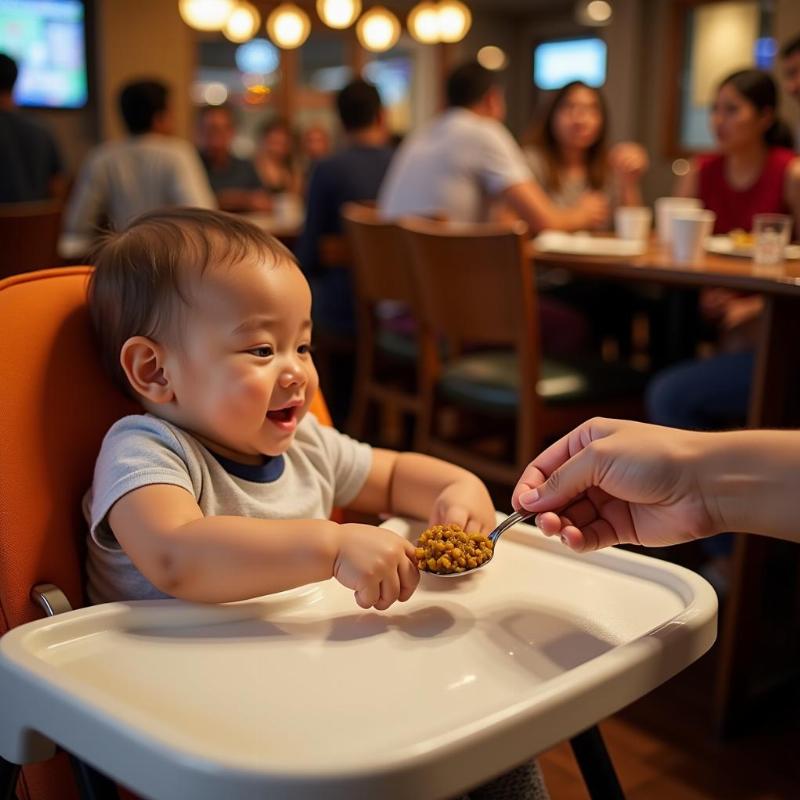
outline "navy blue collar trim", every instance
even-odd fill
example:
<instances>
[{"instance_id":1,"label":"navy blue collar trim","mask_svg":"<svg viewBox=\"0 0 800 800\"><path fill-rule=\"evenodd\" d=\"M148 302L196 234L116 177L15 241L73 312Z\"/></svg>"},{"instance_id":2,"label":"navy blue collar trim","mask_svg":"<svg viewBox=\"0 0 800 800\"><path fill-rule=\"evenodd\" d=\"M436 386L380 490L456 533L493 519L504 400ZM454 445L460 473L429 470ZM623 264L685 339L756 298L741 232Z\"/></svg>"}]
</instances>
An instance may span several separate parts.
<instances>
[{"instance_id":1,"label":"navy blue collar trim","mask_svg":"<svg viewBox=\"0 0 800 800\"><path fill-rule=\"evenodd\" d=\"M259 465L244 464L227 458L217 453L210 451L214 457L227 473L247 481L257 483L270 483L279 479L285 470L285 460L283 455L267 457L264 463Z\"/></svg>"}]
</instances>

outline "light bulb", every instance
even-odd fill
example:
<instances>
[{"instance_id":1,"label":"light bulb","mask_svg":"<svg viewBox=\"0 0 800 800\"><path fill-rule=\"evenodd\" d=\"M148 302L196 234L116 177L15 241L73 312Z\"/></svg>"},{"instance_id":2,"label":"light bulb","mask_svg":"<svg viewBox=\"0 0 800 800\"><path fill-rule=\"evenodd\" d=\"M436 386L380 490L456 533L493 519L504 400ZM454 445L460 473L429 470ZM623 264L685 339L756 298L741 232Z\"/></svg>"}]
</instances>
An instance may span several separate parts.
<instances>
[{"instance_id":1,"label":"light bulb","mask_svg":"<svg viewBox=\"0 0 800 800\"><path fill-rule=\"evenodd\" d=\"M319 16L323 23L334 29L344 29L353 24L358 17L361 11L361 0L317 0L317 11Z\"/></svg>"},{"instance_id":2,"label":"light bulb","mask_svg":"<svg viewBox=\"0 0 800 800\"><path fill-rule=\"evenodd\" d=\"M235 7L235 0L179 0L179 12L181 17L189 26L202 31L213 31L222 29Z\"/></svg>"},{"instance_id":3,"label":"light bulb","mask_svg":"<svg viewBox=\"0 0 800 800\"><path fill-rule=\"evenodd\" d=\"M410 34L418 41L424 44L433 44L440 41L440 26L438 8L435 3L427 0L416 5L409 14L407 24Z\"/></svg>"},{"instance_id":4,"label":"light bulb","mask_svg":"<svg viewBox=\"0 0 800 800\"><path fill-rule=\"evenodd\" d=\"M284 49L293 49L302 45L306 40L310 32L310 20L307 14L300 8L292 3L283 3L272 11L267 19L267 33L275 44Z\"/></svg>"},{"instance_id":5,"label":"light bulb","mask_svg":"<svg viewBox=\"0 0 800 800\"><path fill-rule=\"evenodd\" d=\"M240 0L230 15L223 29L223 33L230 41L238 43L246 42L254 37L260 25L261 17L256 8L249 3Z\"/></svg>"},{"instance_id":6,"label":"light bulb","mask_svg":"<svg viewBox=\"0 0 800 800\"><path fill-rule=\"evenodd\" d=\"M381 52L391 49L399 39L400 33L400 24L396 16L385 8L377 5L362 15L357 24L356 31L359 41L364 48L375 52Z\"/></svg>"},{"instance_id":7,"label":"light bulb","mask_svg":"<svg viewBox=\"0 0 800 800\"><path fill-rule=\"evenodd\" d=\"M472 21L472 16L467 6L459 0L443 0L438 7L440 40L447 43L454 43L462 40L470 28Z\"/></svg>"}]
</instances>

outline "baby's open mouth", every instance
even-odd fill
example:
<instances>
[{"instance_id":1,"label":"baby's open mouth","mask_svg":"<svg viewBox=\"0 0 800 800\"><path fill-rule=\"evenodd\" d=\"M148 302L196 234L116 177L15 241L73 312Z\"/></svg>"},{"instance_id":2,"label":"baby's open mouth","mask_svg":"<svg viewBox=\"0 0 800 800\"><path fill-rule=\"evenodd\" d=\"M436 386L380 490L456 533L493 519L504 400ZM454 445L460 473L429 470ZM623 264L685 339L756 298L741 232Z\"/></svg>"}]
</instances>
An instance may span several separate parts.
<instances>
[{"instance_id":1,"label":"baby's open mouth","mask_svg":"<svg viewBox=\"0 0 800 800\"><path fill-rule=\"evenodd\" d=\"M270 420L280 422L289 422L293 419L295 412L296 406L289 407L268 411L267 415Z\"/></svg>"}]
</instances>

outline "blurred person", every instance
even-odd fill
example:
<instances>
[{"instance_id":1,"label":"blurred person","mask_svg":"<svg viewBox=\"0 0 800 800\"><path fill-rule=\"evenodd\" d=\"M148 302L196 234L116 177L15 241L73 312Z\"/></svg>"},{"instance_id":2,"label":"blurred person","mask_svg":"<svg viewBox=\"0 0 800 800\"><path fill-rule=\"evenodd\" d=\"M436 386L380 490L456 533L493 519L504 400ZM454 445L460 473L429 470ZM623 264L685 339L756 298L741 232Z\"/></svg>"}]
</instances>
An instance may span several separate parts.
<instances>
[{"instance_id":1,"label":"blurred person","mask_svg":"<svg viewBox=\"0 0 800 800\"><path fill-rule=\"evenodd\" d=\"M645 149L634 142L622 142L611 147L607 145L608 113L604 97L600 91L580 81L572 81L555 92L544 114L536 122L523 151L533 176L553 203L560 208L574 207L586 193L596 192L603 196L611 209L620 206L638 206L642 204L640 182L649 162ZM634 312L641 306L652 306L652 300L639 290L600 281L569 280L559 285L549 287L550 294L580 309L591 323L591 340L600 346L609 336L614 338L622 355L630 355ZM548 291L547 274L540 274L542 291Z\"/></svg>"},{"instance_id":2,"label":"blurred person","mask_svg":"<svg viewBox=\"0 0 800 800\"><path fill-rule=\"evenodd\" d=\"M350 271L346 265L322 265L320 254L320 243L323 237L342 235L341 209L346 202L375 201L394 152L388 146L388 132L385 114L376 86L357 78L343 88L336 97L336 106L345 136L343 145L335 153L319 161L312 170L306 195L306 223L296 246L296 256L312 288L315 325L319 329L350 337L355 334L355 315ZM342 358L336 371L336 385L325 390L334 418L341 420L346 416L352 391L353 363Z\"/></svg>"},{"instance_id":3,"label":"blurred person","mask_svg":"<svg viewBox=\"0 0 800 800\"><path fill-rule=\"evenodd\" d=\"M793 214L796 227L800 225L800 161L790 148L792 136L777 116L778 94L774 80L764 71L749 69L731 74L720 83L711 109L711 125L719 152L692 159L690 172L679 181L676 195L700 198L716 215L715 233L724 234L739 228L750 232L756 213ZM648 418L655 423L681 429L714 430L745 424L755 362L756 338L760 329L763 303L761 295L746 295L722 289L708 289L700 293L700 312L718 332L718 354L705 359L687 361L662 370L651 382L646 395ZM711 559L702 572L723 594L729 581L731 540L727 538L704 545Z\"/></svg>"},{"instance_id":4,"label":"blurred person","mask_svg":"<svg viewBox=\"0 0 800 800\"><path fill-rule=\"evenodd\" d=\"M717 215L715 233L727 233L739 227L749 232L755 213L790 213L800 225L800 161L788 147L788 132L776 115L778 98L775 83L767 73L757 70L743 70L728 76L719 86L712 106L711 123L718 146L718 153L693 159L689 173L679 181L676 194L698 198ZM720 330L723 353L709 359L687 362L667 369L655 378L648 392L648 413L653 422L673 427L710 430L742 423L745 419L754 361L754 348L762 304L761 298L717 289L704 291L701 296L701 312Z\"/></svg>"},{"instance_id":5,"label":"blurred person","mask_svg":"<svg viewBox=\"0 0 800 800\"><path fill-rule=\"evenodd\" d=\"M124 140L104 143L93 150L82 167L66 213L65 230L69 233L87 235L94 233L105 218L115 230L125 227L130 220L144 212L170 206L216 207L216 202L201 161L194 147L174 134L174 126L167 85L155 80L129 82L119 93L119 109L129 136Z\"/></svg>"},{"instance_id":6,"label":"blurred person","mask_svg":"<svg viewBox=\"0 0 800 800\"><path fill-rule=\"evenodd\" d=\"M559 208L533 178L520 148L504 124L506 108L500 73L486 69L474 60L455 68L447 80L447 109L429 124L407 137L400 147L379 195L379 207L383 214L393 218L415 213L441 213L451 220L461 222L480 222L488 220L492 201L502 201L527 223L533 233L545 228L568 230L603 228L609 220L608 200L599 192L589 191L581 195L571 208Z\"/></svg>"},{"instance_id":7,"label":"blurred person","mask_svg":"<svg viewBox=\"0 0 800 800\"><path fill-rule=\"evenodd\" d=\"M48 130L18 110L13 98L13 91L18 75L17 63L7 55L0 53L0 203L34 202L63 196L65 189L63 162L55 140Z\"/></svg>"},{"instance_id":8,"label":"blurred person","mask_svg":"<svg viewBox=\"0 0 800 800\"><path fill-rule=\"evenodd\" d=\"M751 231L754 214L763 213L789 214L793 216L796 229L800 229L800 161L792 150L792 137L788 128L777 115L778 95L776 84L769 74L760 70L748 69L732 73L720 83L712 105L710 123L717 145L717 152L692 159L689 172L679 180L676 193L681 196L698 198L716 214L714 233L724 234L736 229Z\"/></svg>"},{"instance_id":9,"label":"blurred person","mask_svg":"<svg viewBox=\"0 0 800 800\"><path fill-rule=\"evenodd\" d=\"M231 150L236 131L234 121L233 110L229 105L209 106L200 109L198 124L198 143L201 159L220 208L229 211L269 211L272 206L270 197L265 191L251 161L237 156Z\"/></svg>"},{"instance_id":10,"label":"blurred person","mask_svg":"<svg viewBox=\"0 0 800 800\"><path fill-rule=\"evenodd\" d=\"M781 75L784 89L797 103L800 109L800 34L783 44L780 55L780 63ZM794 143L796 151L800 151L800 128L796 128Z\"/></svg>"},{"instance_id":11,"label":"blurred person","mask_svg":"<svg viewBox=\"0 0 800 800\"><path fill-rule=\"evenodd\" d=\"M309 172L317 162L331 154L333 147L329 131L321 123L313 123L303 129L300 139L300 154L305 166L304 171Z\"/></svg>"},{"instance_id":12,"label":"blurred person","mask_svg":"<svg viewBox=\"0 0 800 800\"><path fill-rule=\"evenodd\" d=\"M254 164L263 188L270 194L299 193L300 184L299 175L295 162L292 132L287 122L281 118L274 118L266 123L260 130Z\"/></svg>"},{"instance_id":13,"label":"blurred person","mask_svg":"<svg viewBox=\"0 0 800 800\"><path fill-rule=\"evenodd\" d=\"M531 172L553 203L562 208L573 207L584 193L595 191L604 194L610 206L638 206L642 204L640 181L649 164L645 149L634 142L621 142L609 148L607 142L608 116L605 100L600 91L580 81L572 81L556 92L545 114L532 133L524 151Z\"/></svg>"}]
</instances>

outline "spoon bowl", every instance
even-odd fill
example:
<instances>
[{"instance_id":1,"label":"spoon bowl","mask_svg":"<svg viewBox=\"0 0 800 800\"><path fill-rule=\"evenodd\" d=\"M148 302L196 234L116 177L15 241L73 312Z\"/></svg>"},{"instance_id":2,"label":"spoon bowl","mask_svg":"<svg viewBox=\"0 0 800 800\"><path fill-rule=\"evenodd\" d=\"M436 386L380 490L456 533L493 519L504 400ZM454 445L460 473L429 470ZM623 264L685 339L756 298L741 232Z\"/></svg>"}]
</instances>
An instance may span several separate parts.
<instances>
[{"instance_id":1,"label":"spoon bowl","mask_svg":"<svg viewBox=\"0 0 800 800\"><path fill-rule=\"evenodd\" d=\"M525 522L530 519L536 516L536 512L522 512L518 511L511 514L486 536L493 543L492 556L476 567L463 570L462 572L440 573L426 570L424 574L429 574L439 578L458 578L468 576L473 574L489 565L493 560L495 556L495 551L494 547L503 534L510 528L519 523Z\"/></svg>"}]
</instances>

